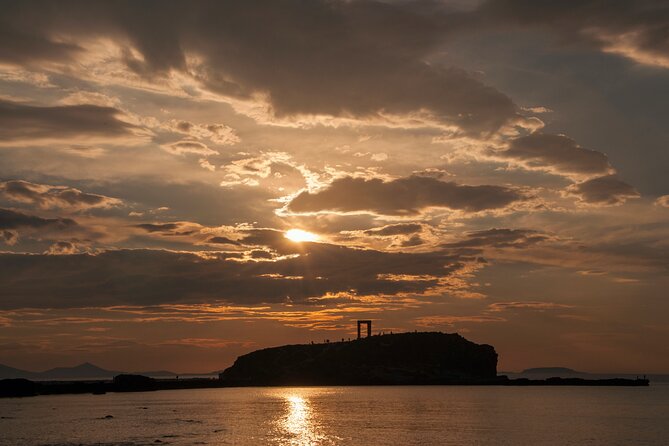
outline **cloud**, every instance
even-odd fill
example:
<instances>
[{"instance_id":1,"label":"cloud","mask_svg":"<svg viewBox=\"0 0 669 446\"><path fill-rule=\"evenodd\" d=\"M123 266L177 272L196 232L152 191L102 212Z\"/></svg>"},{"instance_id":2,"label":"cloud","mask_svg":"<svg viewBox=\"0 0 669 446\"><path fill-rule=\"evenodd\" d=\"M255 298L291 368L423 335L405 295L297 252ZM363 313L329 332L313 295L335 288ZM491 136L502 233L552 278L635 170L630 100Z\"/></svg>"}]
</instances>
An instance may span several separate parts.
<instances>
[{"instance_id":1,"label":"cloud","mask_svg":"<svg viewBox=\"0 0 669 446\"><path fill-rule=\"evenodd\" d=\"M466 260L439 252L429 253L387 253L371 250L354 249L319 243L302 243L300 255L286 256L274 261L242 261L229 259L216 253L201 254L156 250L112 250L91 254L73 254L65 256L0 253L0 281L3 285L3 298L0 302L0 308L66 308L121 305L150 305L170 303L204 303L229 302L253 304L262 303L306 302L325 295L343 292L353 295L395 295L403 293L423 294L438 287L447 287L447 281L465 268Z\"/></svg>"},{"instance_id":2,"label":"cloud","mask_svg":"<svg viewBox=\"0 0 669 446\"><path fill-rule=\"evenodd\" d=\"M414 215L427 208L440 207L470 212L499 209L503 208L514 202L525 200L524 194L517 190L501 186L484 185L476 186L460 185L453 182L446 182L427 177L413 176L387 181L376 178L370 179L346 177L334 180L328 187L316 192L303 191L287 204L287 211L298 213L309 213L325 211L336 212L370 212L387 215Z\"/></svg>"},{"instance_id":3,"label":"cloud","mask_svg":"<svg viewBox=\"0 0 669 446\"><path fill-rule=\"evenodd\" d=\"M46 144L56 141L66 141L70 143L77 141L92 141L101 142L120 141L127 142L145 139L145 132L138 127L120 119L122 112L116 108L91 105L37 106L0 99L0 146L18 146L34 144Z\"/></svg>"},{"instance_id":4,"label":"cloud","mask_svg":"<svg viewBox=\"0 0 669 446\"><path fill-rule=\"evenodd\" d=\"M122 104L119 98L110 96L99 92L80 90L76 90L76 91L59 100L59 105L94 105L106 107L118 107Z\"/></svg>"},{"instance_id":5,"label":"cloud","mask_svg":"<svg viewBox=\"0 0 669 446\"><path fill-rule=\"evenodd\" d=\"M399 235L407 235L422 231L422 225L415 223L400 223L384 226L379 228L375 228L364 231L364 234L372 236L378 236L383 237Z\"/></svg>"},{"instance_id":6,"label":"cloud","mask_svg":"<svg viewBox=\"0 0 669 446\"><path fill-rule=\"evenodd\" d=\"M420 327L430 328L440 326L450 326L462 324L477 323L504 322L506 320L500 317L485 315L459 316L452 316L435 315L431 316L423 316L413 319L415 324Z\"/></svg>"},{"instance_id":7,"label":"cloud","mask_svg":"<svg viewBox=\"0 0 669 446\"><path fill-rule=\"evenodd\" d=\"M571 175L598 176L614 172L606 155L597 151L583 148L570 138L562 135L534 133L529 135L514 139L509 144L507 149L494 153L498 157L515 160L530 169L544 170L553 173Z\"/></svg>"},{"instance_id":8,"label":"cloud","mask_svg":"<svg viewBox=\"0 0 669 446\"><path fill-rule=\"evenodd\" d=\"M523 111L507 96L463 70L428 62L445 41L466 33L508 26L548 29L569 40L655 66L669 66L667 30L669 26L669 12L663 4L654 0L606 2L591 0L579 2L533 2L526 0L489 0L463 11L438 2L310 1L291 0L278 3L268 0L257 3L194 0L184 9L182 1L161 1L159 15L151 3L124 1L99 3L84 0L53 3L35 1L5 2L0 28L5 43L0 60L25 67L49 61L67 64L86 55L85 44L97 39L115 43L127 69L155 84L163 77L175 72L196 82L198 87L237 101L258 103L276 117L296 119L314 115L363 120L403 116L405 122L431 121L442 126L454 125L471 133L489 133L509 125L524 125Z\"/></svg>"},{"instance_id":9,"label":"cloud","mask_svg":"<svg viewBox=\"0 0 669 446\"><path fill-rule=\"evenodd\" d=\"M199 165L204 169L209 170L207 171L213 172L216 170L216 166L208 161L206 158L202 158L198 160Z\"/></svg>"},{"instance_id":10,"label":"cloud","mask_svg":"<svg viewBox=\"0 0 669 446\"><path fill-rule=\"evenodd\" d=\"M67 62L82 54L75 43L97 38L117 42L125 64L134 73L151 81L174 72L188 76L206 90L239 101L265 103L276 118L322 115L361 120L401 116L410 126L420 121L449 126L454 125L470 133L489 133L507 125L523 124L519 108L508 97L461 69L427 63L428 55L460 26L438 3L421 2L417 4L363 1L355 2L318 0L308 1L292 0L279 3L269 0L256 3L197 0L188 3L188 9L179 1L162 1L157 14L154 4L129 1L107 3L72 1L54 5L41 2L14 2L4 10L0 28L12 44L0 56L0 60L21 65L45 60Z\"/></svg>"},{"instance_id":11,"label":"cloud","mask_svg":"<svg viewBox=\"0 0 669 446\"><path fill-rule=\"evenodd\" d=\"M527 301L525 302L497 302L489 305L488 310L492 312L499 312L513 310L529 310L538 311L555 310L573 308L573 306L548 302Z\"/></svg>"},{"instance_id":12,"label":"cloud","mask_svg":"<svg viewBox=\"0 0 669 446\"><path fill-rule=\"evenodd\" d=\"M174 143L162 145L161 148L169 153L182 156L191 154L195 155L204 156L215 155L219 153L206 145L198 141L191 141L185 140Z\"/></svg>"},{"instance_id":13,"label":"cloud","mask_svg":"<svg viewBox=\"0 0 669 446\"><path fill-rule=\"evenodd\" d=\"M103 240L107 234L98 226L90 226L82 225L73 219L61 217L45 217L23 213L15 210L0 208L0 241L10 246L15 245L22 239L26 243L37 242L39 246L48 241L57 242L61 241L75 243L82 246L90 244L95 240Z\"/></svg>"},{"instance_id":14,"label":"cloud","mask_svg":"<svg viewBox=\"0 0 669 446\"><path fill-rule=\"evenodd\" d=\"M27 248L33 252L43 250L45 242L66 243L71 243L79 248L88 250L95 241L108 240L109 233L103 227L82 225L76 221L69 218L58 217L50 218L27 214L9 209L0 209L0 241L10 246L15 245L21 240L23 241L22 252Z\"/></svg>"},{"instance_id":15,"label":"cloud","mask_svg":"<svg viewBox=\"0 0 669 446\"><path fill-rule=\"evenodd\" d=\"M184 221L182 222L160 223L144 223L133 225L133 227L140 229L145 232L156 236L167 237L188 237L192 236L196 240L208 236L208 234L202 232L205 228L201 225L191 222Z\"/></svg>"},{"instance_id":16,"label":"cloud","mask_svg":"<svg viewBox=\"0 0 669 446\"><path fill-rule=\"evenodd\" d=\"M166 223L160 224L146 223L141 224L133 225L150 233L160 232L158 233L167 233L171 234L183 227L181 223Z\"/></svg>"},{"instance_id":17,"label":"cloud","mask_svg":"<svg viewBox=\"0 0 669 446\"><path fill-rule=\"evenodd\" d=\"M80 53L81 49L78 45L66 42L59 42L47 35L46 30L36 27L26 28L26 23L18 20L25 9L26 5L19 2L7 2L3 4L3 14L0 18L0 31L3 42L12 42L12 45L3 45L0 49L0 60L9 63L24 65L31 65L38 62L56 61L61 62L73 61L76 55ZM35 15L31 13L31 17L28 22L35 19Z\"/></svg>"},{"instance_id":18,"label":"cloud","mask_svg":"<svg viewBox=\"0 0 669 446\"><path fill-rule=\"evenodd\" d=\"M15 244L18 240L18 235L16 231L5 230L1 230L3 231L0 231L0 240L1 240L7 245L11 246Z\"/></svg>"},{"instance_id":19,"label":"cloud","mask_svg":"<svg viewBox=\"0 0 669 446\"><path fill-rule=\"evenodd\" d=\"M466 239L451 243L442 244L441 247L452 248L482 248L486 247L499 248L525 248L550 239L551 238L547 235L534 230L522 229L502 229L495 228L486 230L470 232L466 235Z\"/></svg>"},{"instance_id":20,"label":"cloud","mask_svg":"<svg viewBox=\"0 0 669 446\"><path fill-rule=\"evenodd\" d=\"M74 220L67 218L44 218L27 214L7 209L0 209L0 230L11 230L27 228L32 229L66 230L78 226Z\"/></svg>"},{"instance_id":21,"label":"cloud","mask_svg":"<svg viewBox=\"0 0 669 446\"><path fill-rule=\"evenodd\" d=\"M530 0L487 0L475 15L493 25L524 26L551 30L572 43L579 42L602 51L617 54L643 64L669 68L669 8L663 1L647 0L624 0L612 2L593 0L553 2L534 2Z\"/></svg>"},{"instance_id":22,"label":"cloud","mask_svg":"<svg viewBox=\"0 0 669 446\"><path fill-rule=\"evenodd\" d=\"M244 183L242 179L257 181L261 179L267 179L272 174L272 170L279 165L293 166L292 156L285 152L262 152L256 156L250 156L232 161L228 164L220 167L225 174L225 178L234 184ZM220 185L225 185L225 181Z\"/></svg>"},{"instance_id":23,"label":"cloud","mask_svg":"<svg viewBox=\"0 0 669 446\"><path fill-rule=\"evenodd\" d=\"M223 174L223 180L218 184L222 187L231 187L242 185L254 187L262 185L276 188L281 191L287 189L298 189L304 186L305 182L313 181L319 177L303 165L295 161L291 155L285 152L270 152L261 152L254 156L245 152L238 153L245 158L233 160L226 164L220 166L220 170Z\"/></svg>"},{"instance_id":24,"label":"cloud","mask_svg":"<svg viewBox=\"0 0 669 446\"><path fill-rule=\"evenodd\" d=\"M410 247L419 246L425 243L425 242L418 234L414 234L409 238L401 242L400 245L402 247Z\"/></svg>"},{"instance_id":25,"label":"cloud","mask_svg":"<svg viewBox=\"0 0 669 446\"><path fill-rule=\"evenodd\" d=\"M48 250L44 254L51 255L70 255L75 254L81 252L77 244L72 242L64 241L58 241L50 246Z\"/></svg>"},{"instance_id":26,"label":"cloud","mask_svg":"<svg viewBox=\"0 0 669 446\"><path fill-rule=\"evenodd\" d=\"M98 158L102 156L106 153L105 149L99 147L85 146L70 146L70 147L61 148L61 152L67 153L67 154L83 158L94 159Z\"/></svg>"},{"instance_id":27,"label":"cloud","mask_svg":"<svg viewBox=\"0 0 669 446\"><path fill-rule=\"evenodd\" d=\"M614 174L595 178L569 186L566 191L566 194L578 197L580 202L585 204L600 205L619 205L625 203L627 200L640 197L639 192L632 186L622 181Z\"/></svg>"},{"instance_id":28,"label":"cloud","mask_svg":"<svg viewBox=\"0 0 669 446\"><path fill-rule=\"evenodd\" d=\"M209 243L215 244L232 245L239 245L241 244L237 241L226 237L220 236L215 236L210 238L206 241Z\"/></svg>"},{"instance_id":29,"label":"cloud","mask_svg":"<svg viewBox=\"0 0 669 446\"><path fill-rule=\"evenodd\" d=\"M226 145L232 145L241 141L233 128L222 124L198 124L182 120L173 120L164 125L170 131L187 135L191 138L196 139L206 138L217 144Z\"/></svg>"},{"instance_id":30,"label":"cloud","mask_svg":"<svg viewBox=\"0 0 669 446\"><path fill-rule=\"evenodd\" d=\"M663 207L669 208L669 195L665 195L658 197L655 201L655 205Z\"/></svg>"},{"instance_id":31,"label":"cloud","mask_svg":"<svg viewBox=\"0 0 669 446\"><path fill-rule=\"evenodd\" d=\"M44 209L56 208L76 210L95 208L108 208L121 205L122 201L118 199L97 194L85 193L77 189L63 186L55 186L33 183L21 180L10 180L8 181L0 182L0 196L6 199L21 203L32 204Z\"/></svg>"}]
</instances>

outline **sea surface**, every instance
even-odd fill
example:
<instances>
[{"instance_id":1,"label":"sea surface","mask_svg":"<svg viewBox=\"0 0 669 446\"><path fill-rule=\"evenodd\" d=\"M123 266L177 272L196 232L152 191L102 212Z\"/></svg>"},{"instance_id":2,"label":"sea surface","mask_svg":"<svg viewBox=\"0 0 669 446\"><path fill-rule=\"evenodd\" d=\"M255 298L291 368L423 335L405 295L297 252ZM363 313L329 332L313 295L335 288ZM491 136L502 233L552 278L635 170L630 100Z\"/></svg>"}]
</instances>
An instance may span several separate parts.
<instances>
[{"instance_id":1,"label":"sea surface","mask_svg":"<svg viewBox=\"0 0 669 446\"><path fill-rule=\"evenodd\" d=\"M458 387L451 386L387 387L230 388L89 395L40 396L28 398L0 399L0 445L199 445L311 445L561 445L655 445L669 445L669 385L661 384L645 388L603 387Z\"/></svg>"}]
</instances>

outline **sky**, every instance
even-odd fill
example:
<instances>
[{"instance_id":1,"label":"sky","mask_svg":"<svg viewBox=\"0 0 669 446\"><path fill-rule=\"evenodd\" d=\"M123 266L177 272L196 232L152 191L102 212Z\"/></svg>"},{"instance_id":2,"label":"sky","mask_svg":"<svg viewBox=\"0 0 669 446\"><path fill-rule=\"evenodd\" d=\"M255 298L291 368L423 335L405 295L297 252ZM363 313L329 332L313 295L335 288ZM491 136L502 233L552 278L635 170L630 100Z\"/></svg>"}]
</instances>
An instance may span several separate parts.
<instances>
[{"instance_id":1,"label":"sky","mask_svg":"<svg viewBox=\"0 0 669 446\"><path fill-rule=\"evenodd\" d=\"M496 346L501 372L540 366L563 366L591 372L669 373L669 174L669 2L664 0L466 1L267 0L263 1L1 1L0 25L0 363L33 371L89 361L109 369L133 371L166 369L181 373L222 370L241 354L268 346L354 338L357 319L372 319L374 332L431 331L458 332L472 341Z\"/></svg>"}]
</instances>

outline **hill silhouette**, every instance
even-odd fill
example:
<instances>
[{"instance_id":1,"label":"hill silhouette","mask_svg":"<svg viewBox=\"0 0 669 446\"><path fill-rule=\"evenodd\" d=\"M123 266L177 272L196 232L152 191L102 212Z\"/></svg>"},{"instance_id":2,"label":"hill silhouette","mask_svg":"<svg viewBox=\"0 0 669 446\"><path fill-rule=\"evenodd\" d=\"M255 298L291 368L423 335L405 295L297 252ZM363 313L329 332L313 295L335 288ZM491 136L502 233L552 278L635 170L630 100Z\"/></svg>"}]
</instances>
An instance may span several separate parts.
<instances>
[{"instance_id":1,"label":"hill silhouette","mask_svg":"<svg viewBox=\"0 0 669 446\"><path fill-rule=\"evenodd\" d=\"M232 366L221 373L220 378L225 385L345 385L400 384L447 384L483 382L496 379L497 354L492 346L473 343L459 335L434 332L408 333L368 337L354 341L316 344L290 345L260 350L239 357Z\"/></svg>"},{"instance_id":2,"label":"hill silhouette","mask_svg":"<svg viewBox=\"0 0 669 446\"><path fill-rule=\"evenodd\" d=\"M216 376L220 373L219 371L203 373L190 373L178 374L168 370L140 371L136 371L130 372L105 369L88 362L71 367L58 367L43 371L37 372L24 370L0 364L0 379L27 379L35 381L79 380L98 380L105 379L109 380L120 374L132 374L143 375L158 378L171 378L178 375L185 377L208 376Z\"/></svg>"},{"instance_id":3,"label":"hill silhouette","mask_svg":"<svg viewBox=\"0 0 669 446\"><path fill-rule=\"evenodd\" d=\"M57 380L110 379L114 376L122 372L104 369L93 364L86 362L73 367L57 367L45 371L37 372L28 371L15 368L0 364L0 379L15 379L20 378L40 381L41 380Z\"/></svg>"},{"instance_id":4,"label":"hill silhouette","mask_svg":"<svg viewBox=\"0 0 669 446\"><path fill-rule=\"evenodd\" d=\"M115 376L122 372L106 370L88 362L86 362L74 367L59 367L50 369L40 373L40 375L49 379L57 380L58 379L97 379Z\"/></svg>"}]
</instances>

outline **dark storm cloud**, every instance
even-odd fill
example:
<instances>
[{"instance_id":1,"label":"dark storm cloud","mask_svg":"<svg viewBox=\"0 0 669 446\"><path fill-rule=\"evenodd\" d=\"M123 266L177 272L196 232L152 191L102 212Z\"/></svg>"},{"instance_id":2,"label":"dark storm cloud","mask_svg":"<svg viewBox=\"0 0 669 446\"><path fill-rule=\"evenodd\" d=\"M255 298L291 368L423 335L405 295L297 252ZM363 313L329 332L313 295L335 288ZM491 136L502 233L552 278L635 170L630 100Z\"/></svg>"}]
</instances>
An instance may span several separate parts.
<instances>
[{"instance_id":1,"label":"dark storm cloud","mask_svg":"<svg viewBox=\"0 0 669 446\"><path fill-rule=\"evenodd\" d=\"M431 207L441 207L469 212L499 209L517 201L524 200L525 196L517 190L500 186L485 185L477 186L460 185L453 182L446 182L427 177L412 176L385 182L380 179L368 179L347 177L335 180L327 188L313 193L305 191L296 196L288 205L287 210L298 213L304 213L324 211L347 212L365 211L388 215L412 215Z\"/></svg>"},{"instance_id":2,"label":"dark storm cloud","mask_svg":"<svg viewBox=\"0 0 669 446\"><path fill-rule=\"evenodd\" d=\"M0 254L0 308L64 308L105 306L121 304L150 305L167 303L224 302L243 303L302 302L331 293L344 292L361 294L395 294L404 292L423 293L438 285L438 278L445 278L458 272L464 265L463 259L441 253L386 253L377 251L354 249L318 243L304 243L302 247L302 255L285 258L275 261L233 261L212 254L202 257L192 253L151 250L114 250L96 254L48 255ZM390 277L379 279L380 275L434 276L434 280L394 280Z\"/></svg>"},{"instance_id":3,"label":"dark storm cloud","mask_svg":"<svg viewBox=\"0 0 669 446\"><path fill-rule=\"evenodd\" d=\"M29 229L38 229L65 230L78 226L74 220L67 218L44 218L6 209L0 209L0 230L11 230L28 228Z\"/></svg>"},{"instance_id":4,"label":"dark storm cloud","mask_svg":"<svg viewBox=\"0 0 669 446\"><path fill-rule=\"evenodd\" d=\"M581 202L589 204L602 205L616 205L621 204L631 198L636 198L640 196L639 192L632 186L622 181L615 175L607 175L572 185L567 189L567 193L578 197Z\"/></svg>"},{"instance_id":5,"label":"dark storm cloud","mask_svg":"<svg viewBox=\"0 0 669 446\"><path fill-rule=\"evenodd\" d=\"M482 248L486 247L501 248L524 248L550 239L550 237L537 231L525 229L518 229L494 228L488 230L476 231L468 233L466 239L457 242L440 245L443 247L450 248Z\"/></svg>"},{"instance_id":6,"label":"dark storm cloud","mask_svg":"<svg viewBox=\"0 0 669 446\"><path fill-rule=\"evenodd\" d=\"M365 118L383 113L403 115L427 110L443 123L454 123L472 132L489 132L519 120L519 109L509 98L464 71L425 62L446 39L463 32L507 25L535 26L554 30L568 38L608 50L618 44L618 52L643 52L629 57L668 59L669 8L660 1L590 1L538 2L527 0L491 0L468 12L453 12L433 1L397 2L303 0L246 2L204 0L188 1L117 1L113 2L69 1L23 1L4 1L0 30L7 37L0 58L6 62L24 64L45 59L69 61L79 48L63 41L102 37L130 46L142 56L137 58L126 48L125 64L147 79L175 70L189 73L210 90L241 99L266 96L277 116L312 114ZM201 64L186 64L189 55L197 56ZM621 36L629 36L625 42L608 42Z\"/></svg>"},{"instance_id":7,"label":"dark storm cloud","mask_svg":"<svg viewBox=\"0 0 669 446\"><path fill-rule=\"evenodd\" d=\"M42 208L68 208L76 210L80 209L113 207L122 204L120 200L102 195L86 193L74 188L59 186L46 185L33 183L21 180L10 180L5 182L0 181L0 197L17 202L32 204Z\"/></svg>"},{"instance_id":8,"label":"dark storm cloud","mask_svg":"<svg viewBox=\"0 0 669 446\"><path fill-rule=\"evenodd\" d=\"M571 43L580 42L595 48L612 51L646 64L669 67L669 4L661 0L619 0L613 1L591 0L566 0L550 2L527 0L489 0L474 14L489 24L500 25L537 27L546 30L551 30L559 34L563 41Z\"/></svg>"},{"instance_id":9,"label":"dark storm cloud","mask_svg":"<svg viewBox=\"0 0 669 446\"><path fill-rule=\"evenodd\" d=\"M414 223L401 223L399 224L395 224L384 226L379 228L375 228L364 231L364 234L372 236L379 236L386 237L384 236L405 235L411 234L422 231L422 225Z\"/></svg>"},{"instance_id":10,"label":"dark storm cloud","mask_svg":"<svg viewBox=\"0 0 669 446\"><path fill-rule=\"evenodd\" d=\"M86 138L115 138L133 136L138 127L122 121L117 117L122 113L115 108L92 105L74 105L43 107L8 101L0 99L0 142L5 145L20 142L30 142L44 140L54 140Z\"/></svg>"},{"instance_id":11,"label":"dark storm cloud","mask_svg":"<svg viewBox=\"0 0 669 446\"><path fill-rule=\"evenodd\" d=\"M524 163L530 168L540 168L554 173L592 175L600 175L610 173L612 168L606 155L600 152L580 147L572 138L562 135L536 133L511 140L507 149L496 153L497 156L513 159Z\"/></svg>"},{"instance_id":12,"label":"dark storm cloud","mask_svg":"<svg viewBox=\"0 0 669 446\"><path fill-rule=\"evenodd\" d=\"M471 132L490 132L519 119L518 108L509 98L460 69L433 65L425 61L446 36L463 25L433 2L401 3L304 0L245 2L204 0L190 1L126 1L111 2L71 1L56 2L26 1L6 2L1 28L12 34L11 46L23 47L24 58L17 59L15 48L7 53L5 61L17 63L29 58L31 49L35 51L35 59L43 58L45 45L28 45L36 39L56 46L56 39L50 36L105 37L128 43L141 55L141 60L127 51L125 63L136 72L149 79L174 70L187 71L209 89L233 97L248 99L261 95L269 99L274 113L279 116L310 114L365 118L384 113L398 115L427 111L442 123L453 123ZM203 64L186 66L187 55L197 55ZM65 48L53 56L71 57L73 48Z\"/></svg>"}]
</instances>

